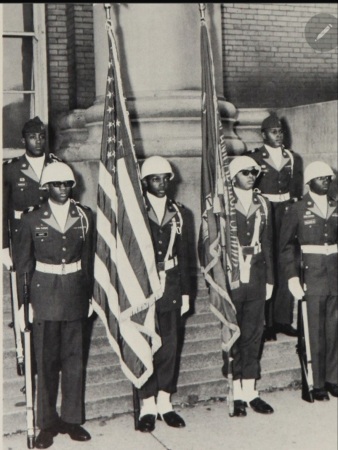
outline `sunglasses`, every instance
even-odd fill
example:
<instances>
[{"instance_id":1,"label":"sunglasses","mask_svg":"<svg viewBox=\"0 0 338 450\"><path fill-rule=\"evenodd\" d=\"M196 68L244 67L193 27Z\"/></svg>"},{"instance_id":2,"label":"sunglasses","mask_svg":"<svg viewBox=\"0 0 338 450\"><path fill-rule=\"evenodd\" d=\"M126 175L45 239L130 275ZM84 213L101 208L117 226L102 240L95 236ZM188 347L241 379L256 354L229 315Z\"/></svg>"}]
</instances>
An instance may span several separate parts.
<instances>
[{"instance_id":1,"label":"sunglasses","mask_svg":"<svg viewBox=\"0 0 338 450\"><path fill-rule=\"evenodd\" d=\"M252 174L253 176L257 176L259 174L259 170L255 169L247 170L249 169L245 169L240 172L245 176L249 176L247 175Z\"/></svg>"},{"instance_id":2,"label":"sunglasses","mask_svg":"<svg viewBox=\"0 0 338 450\"><path fill-rule=\"evenodd\" d=\"M69 188L73 186L74 182L71 180L67 181L61 181L51 182L52 186L58 188L60 188L62 186Z\"/></svg>"}]
</instances>

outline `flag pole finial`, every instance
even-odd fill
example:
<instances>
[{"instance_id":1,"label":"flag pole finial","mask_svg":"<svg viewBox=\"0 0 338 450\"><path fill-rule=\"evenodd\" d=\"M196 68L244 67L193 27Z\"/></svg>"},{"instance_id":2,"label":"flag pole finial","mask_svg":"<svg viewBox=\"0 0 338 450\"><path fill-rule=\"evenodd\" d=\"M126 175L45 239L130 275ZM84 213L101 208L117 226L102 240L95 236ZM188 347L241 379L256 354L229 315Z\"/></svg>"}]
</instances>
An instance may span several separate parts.
<instances>
[{"instance_id":1,"label":"flag pole finial","mask_svg":"<svg viewBox=\"0 0 338 450\"><path fill-rule=\"evenodd\" d=\"M110 13L111 5L110 3L105 3L104 6L106 14L106 19L109 20L111 19Z\"/></svg>"},{"instance_id":2,"label":"flag pole finial","mask_svg":"<svg viewBox=\"0 0 338 450\"><path fill-rule=\"evenodd\" d=\"M201 20L205 20L205 14L206 4L204 3L199 3L199 8L200 12Z\"/></svg>"}]
</instances>

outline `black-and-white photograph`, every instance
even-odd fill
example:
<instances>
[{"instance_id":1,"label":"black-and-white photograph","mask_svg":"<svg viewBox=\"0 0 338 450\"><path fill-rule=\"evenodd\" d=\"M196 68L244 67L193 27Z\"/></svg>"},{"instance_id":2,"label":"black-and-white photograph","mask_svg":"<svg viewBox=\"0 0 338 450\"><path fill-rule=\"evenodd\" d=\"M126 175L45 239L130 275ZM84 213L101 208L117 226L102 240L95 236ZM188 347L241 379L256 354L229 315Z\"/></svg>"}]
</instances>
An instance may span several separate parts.
<instances>
[{"instance_id":1,"label":"black-and-white photograph","mask_svg":"<svg viewBox=\"0 0 338 450\"><path fill-rule=\"evenodd\" d=\"M2 449L109 450L336 450L338 443L338 127L338 3L154 3L0 3L2 35L2 180L2 384Z\"/></svg>"}]
</instances>

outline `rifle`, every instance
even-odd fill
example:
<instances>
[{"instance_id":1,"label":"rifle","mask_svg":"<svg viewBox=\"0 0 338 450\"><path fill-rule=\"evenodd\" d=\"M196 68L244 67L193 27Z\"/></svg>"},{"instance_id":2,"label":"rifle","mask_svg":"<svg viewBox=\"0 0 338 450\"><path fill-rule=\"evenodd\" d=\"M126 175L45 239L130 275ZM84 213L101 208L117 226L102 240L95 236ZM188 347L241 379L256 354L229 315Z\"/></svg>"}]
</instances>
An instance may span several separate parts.
<instances>
[{"instance_id":1,"label":"rifle","mask_svg":"<svg viewBox=\"0 0 338 450\"><path fill-rule=\"evenodd\" d=\"M229 416L232 417L234 416L234 399L233 376L233 359L231 350L230 349L227 356L228 360L227 374L228 386L227 399L227 403L229 411ZM223 217L221 217L219 222L220 226L220 234L222 261L224 273L227 274L226 248L226 241L224 227L225 226Z\"/></svg>"},{"instance_id":2,"label":"rifle","mask_svg":"<svg viewBox=\"0 0 338 450\"><path fill-rule=\"evenodd\" d=\"M10 269L11 302L12 310L12 314L13 322L9 326L13 328L14 332L15 346L16 350L17 368L17 373L20 377L24 375L24 359L22 338L21 333L20 326L18 318L19 310L18 294L17 289L17 278L15 269L13 264ZM10 224L10 221L8 221L9 239L9 248L10 256L13 262L13 253Z\"/></svg>"},{"instance_id":3,"label":"rifle","mask_svg":"<svg viewBox=\"0 0 338 450\"><path fill-rule=\"evenodd\" d=\"M24 275L24 311L25 323L24 336L25 358L24 357L25 365L25 385L26 407L27 438L27 447L32 450L35 446L35 436L34 417L33 394L32 372L31 363L31 329L29 319L29 296L28 287L27 272Z\"/></svg>"},{"instance_id":4,"label":"rifle","mask_svg":"<svg viewBox=\"0 0 338 450\"><path fill-rule=\"evenodd\" d=\"M233 358L231 354L230 355L231 350L230 349L229 356L228 379L228 388L227 403L229 411L229 416L232 417L234 416L234 396L233 379L232 366L233 362Z\"/></svg>"},{"instance_id":5,"label":"rifle","mask_svg":"<svg viewBox=\"0 0 338 450\"><path fill-rule=\"evenodd\" d=\"M137 390L133 384L133 405L134 423L134 429L137 430L138 430L139 419L140 411L140 402Z\"/></svg>"},{"instance_id":6,"label":"rifle","mask_svg":"<svg viewBox=\"0 0 338 450\"><path fill-rule=\"evenodd\" d=\"M311 353L307 309L307 304L304 297L298 300L298 322L297 326L298 330L298 337L297 352L300 360L302 377L302 400L312 403L314 402L313 393L313 377ZM306 289L304 279L304 262L301 254L300 279L304 292Z\"/></svg>"}]
</instances>

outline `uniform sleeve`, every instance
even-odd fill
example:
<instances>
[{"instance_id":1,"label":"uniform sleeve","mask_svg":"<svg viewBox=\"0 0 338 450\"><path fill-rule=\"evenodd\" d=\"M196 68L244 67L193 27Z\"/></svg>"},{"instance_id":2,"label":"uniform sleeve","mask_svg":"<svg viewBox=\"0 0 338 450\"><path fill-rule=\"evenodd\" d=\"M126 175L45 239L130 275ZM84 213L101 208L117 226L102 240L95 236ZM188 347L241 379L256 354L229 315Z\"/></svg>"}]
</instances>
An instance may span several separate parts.
<instances>
[{"instance_id":1,"label":"uniform sleeve","mask_svg":"<svg viewBox=\"0 0 338 450\"><path fill-rule=\"evenodd\" d=\"M88 293L88 299L90 299L92 295L93 291L94 275L94 250L95 252L94 243L94 224L93 215L92 211L88 208L83 211L87 218L88 222L88 226L82 250L81 261L81 265L87 281Z\"/></svg>"},{"instance_id":2,"label":"uniform sleeve","mask_svg":"<svg viewBox=\"0 0 338 450\"><path fill-rule=\"evenodd\" d=\"M20 225L18 232L18 247L20 250L17 255L16 260L16 267L18 283L18 293L19 305L22 305L23 301L23 289L24 283L25 273L27 273L28 283L29 284L31 280L35 267L34 242L32 236L30 224L27 216L23 216Z\"/></svg>"},{"instance_id":3,"label":"uniform sleeve","mask_svg":"<svg viewBox=\"0 0 338 450\"><path fill-rule=\"evenodd\" d=\"M287 208L283 217L281 226L279 256L281 265L285 271L287 278L288 279L299 276L300 261L299 254L300 256L298 238L297 240L298 226L297 203Z\"/></svg>"},{"instance_id":4,"label":"uniform sleeve","mask_svg":"<svg viewBox=\"0 0 338 450\"><path fill-rule=\"evenodd\" d=\"M9 217L8 215L9 201L11 193L11 191L8 174L8 166L5 164L3 164L3 192L2 196L3 208L2 224L3 236L3 248L8 248L9 246L9 234L8 221Z\"/></svg>"},{"instance_id":5,"label":"uniform sleeve","mask_svg":"<svg viewBox=\"0 0 338 450\"><path fill-rule=\"evenodd\" d=\"M265 199L267 207L267 216L266 225L264 228L262 235L262 243L261 241L263 255L265 260L267 273L267 284L274 284L274 269L273 246L273 237L272 214L271 205L269 200Z\"/></svg>"},{"instance_id":6,"label":"uniform sleeve","mask_svg":"<svg viewBox=\"0 0 338 450\"><path fill-rule=\"evenodd\" d=\"M181 291L182 295L190 295L190 269L189 246L189 231L186 211L182 210L181 211L183 222L182 232L179 236L178 246L177 250L179 261L180 272L181 280Z\"/></svg>"},{"instance_id":7,"label":"uniform sleeve","mask_svg":"<svg viewBox=\"0 0 338 450\"><path fill-rule=\"evenodd\" d=\"M293 155L294 157L294 161L293 174L290 185L290 194L291 198L295 198L299 199L302 197L303 193L303 163L302 159L299 154L294 153Z\"/></svg>"}]
</instances>

